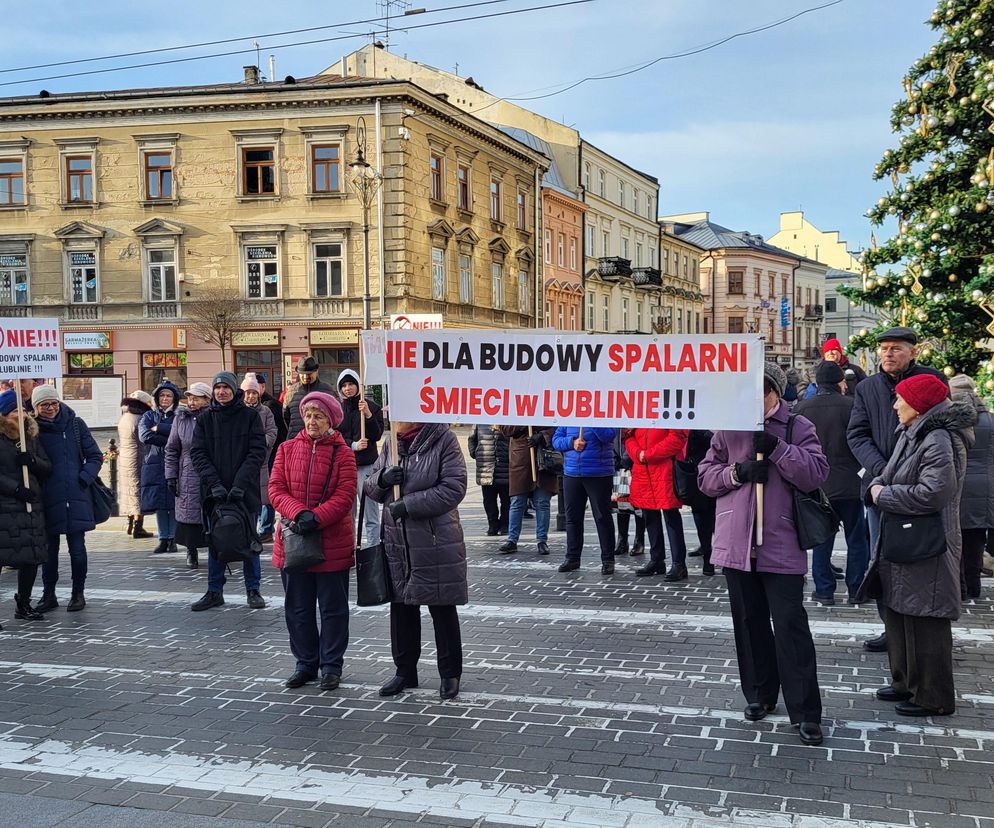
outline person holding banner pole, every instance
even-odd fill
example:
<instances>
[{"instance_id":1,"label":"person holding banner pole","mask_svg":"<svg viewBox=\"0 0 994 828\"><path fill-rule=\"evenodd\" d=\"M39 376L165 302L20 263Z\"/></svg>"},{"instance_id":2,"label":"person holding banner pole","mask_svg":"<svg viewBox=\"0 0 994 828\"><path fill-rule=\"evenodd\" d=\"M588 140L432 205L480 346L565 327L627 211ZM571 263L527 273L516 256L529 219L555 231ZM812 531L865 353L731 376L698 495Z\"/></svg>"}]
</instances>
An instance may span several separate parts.
<instances>
[{"instance_id":1,"label":"person holding banner pole","mask_svg":"<svg viewBox=\"0 0 994 828\"><path fill-rule=\"evenodd\" d=\"M20 404L20 385L0 393L0 523L3 527L0 537L0 565L17 569L17 592L15 596L15 619L36 620L45 617L31 607L30 600L39 565L47 561L48 553L44 511L42 507L42 483L51 476L52 466L38 440L38 427L34 419L23 413Z\"/></svg>"},{"instance_id":2,"label":"person holding banner pole","mask_svg":"<svg viewBox=\"0 0 994 828\"><path fill-rule=\"evenodd\" d=\"M536 426L501 426L500 431L508 440L508 493L510 497L510 506L507 517L507 541L498 548L499 554L510 554L516 552L522 528L522 523L530 498L535 510L535 533L538 555L549 555L548 536L552 496L558 492L557 476L552 472L539 470L535 455L538 451L551 445L553 429Z\"/></svg>"},{"instance_id":3,"label":"person holding banner pole","mask_svg":"<svg viewBox=\"0 0 994 828\"><path fill-rule=\"evenodd\" d=\"M717 498L712 563L722 566L727 583L741 684L747 703L743 716L750 721L759 721L775 709L781 689L791 722L798 727L801 743L814 746L823 742L821 727L822 705L818 681L815 649L803 603L803 586L808 567L807 553L799 543L793 515L793 489L808 492L818 488L828 477L829 467L812 423L802 416L795 416L790 444L785 442L789 410L781 398L787 381L783 370L773 362L764 363L764 431L717 431L699 468L699 487L704 494ZM764 530L762 544L754 542L757 486L764 486Z\"/></svg>"},{"instance_id":4,"label":"person holding banner pole","mask_svg":"<svg viewBox=\"0 0 994 828\"><path fill-rule=\"evenodd\" d=\"M563 484L567 518L567 546L565 558L559 568L560 573L579 569L583 543L585 510L589 499L601 551L601 571L604 576L614 574L615 532L611 509L611 503L614 469L614 455L613 448L616 432L614 428L588 428L558 427L553 434L552 446L564 454L564 473Z\"/></svg>"},{"instance_id":5,"label":"person holding banner pole","mask_svg":"<svg viewBox=\"0 0 994 828\"><path fill-rule=\"evenodd\" d=\"M59 558L60 536L66 535L72 574L72 594L66 610L72 612L83 610L86 605L84 592L88 566L85 533L94 529L96 525L90 488L98 476L103 462L103 455L85 422L68 406L62 403L54 386L44 385L34 388L32 400L39 428L39 439L53 466L53 474L42 488L48 545L48 559L43 566L43 595L34 610L46 612L59 606L55 590L59 577Z\"/></svg>"}]
</instances>

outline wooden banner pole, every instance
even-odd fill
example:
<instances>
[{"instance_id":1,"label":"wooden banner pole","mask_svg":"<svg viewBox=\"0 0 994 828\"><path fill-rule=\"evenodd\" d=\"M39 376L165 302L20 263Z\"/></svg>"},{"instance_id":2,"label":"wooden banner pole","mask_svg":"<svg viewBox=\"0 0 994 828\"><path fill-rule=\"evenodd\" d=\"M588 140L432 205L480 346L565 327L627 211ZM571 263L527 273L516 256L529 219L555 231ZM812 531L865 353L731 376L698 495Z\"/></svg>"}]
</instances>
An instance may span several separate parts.
<instances>
[{"instance_id":1,"label":"wooden banner pole","mask_svg":"<svg viewBox=\"0 0 994 828\"><path fill-rule=\"evenodd\" d=\"M20 447L21 452L27 452L27 446L24 419L25 414L22 405L22 398L20 382L20 378L15 378L14 385L16 405L17 406ZM30 488L29 472L26 466L21 467L22 473L23 485L26 490ZM33 512L31 503L25 503L26 511L29 513Z\"/></svg>"}]
</instances>

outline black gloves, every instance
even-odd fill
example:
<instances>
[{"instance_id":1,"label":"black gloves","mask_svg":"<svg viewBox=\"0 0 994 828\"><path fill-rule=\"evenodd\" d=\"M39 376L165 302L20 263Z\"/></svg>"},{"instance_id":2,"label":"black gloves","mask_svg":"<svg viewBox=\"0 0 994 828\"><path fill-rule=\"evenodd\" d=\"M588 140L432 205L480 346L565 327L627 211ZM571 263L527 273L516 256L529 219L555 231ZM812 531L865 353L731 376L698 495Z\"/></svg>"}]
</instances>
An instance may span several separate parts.
<instances>
[{"instance_id":1,"label":"black gloves","mask_svg":"<svg viewBox=\"0 0 994 828\"><path fill-rule=\"evenodd\" d=\"M394 485L400 485L404 479L404 470L399 466L393 465L387 467L381 471L379 478L379 484L381 488L387 488Z\"/></svg>"},{"instance_id":2,"label":"black gloves","mask_svg":"<svg viewBox=\"0 0 994 828\"><path fill-rule=\"evenodd\" d=\"M623 470L631 471L633 467L633 461L631 457L626 455L620 462L620 468Z\"/></svg>"},{"instance_id":3,"label":"black gloves","mask_svg":"<svg viewBox=\"0 0 994 828\"><path fill-rule=\"evenodd\" d=\"M13 494L15 498L25 503L36 503L39 499L38 495L30 489L26 488L22 485L18 485Z\"/></svg>"},{"instance_id":4,"label":"black gloves","mask_svg":"<svg viewBox=\"0 0 994 828\"><path fill-rule=\"evenodd\" d=\"M168 489L174 497L179 497L178 486L178 479L172 478L174 479L167 479L166 484Z\"/></svg>"},{"instance_id":5,"label":"black gloves","mask_svg":"<svg viewBox=\"0 0 994 828\"><path fill-rule=\"evenodd\" d=\"M764 431L753 433L753 450L757 453L761 453L767 458L777 447L779 443L779 439L770 433Z\"/></svg>"},{"instance_id":6,"label":"black gloves","mask_svg":"<svg viewBox=\"0 0 994 828\"><path fill-rule=\"evenodd\" d=\"M226 500L228 496L228 491L221 485L216 485L211 488L210 494L213 499L220 501Z\"/></svg>"},{"instance_id":7,"label":"black gloves","mask_svg":"<svg viewBox=\"0 0 994 828\"><path fill-rule=\"evenodd\" d=\"M229 492L227 496L228 503L237 503L242 501L244 497L244 492L241 488L233 487Z\"/></svg>"},{"instance_id":8,"label":"black gloves","mask_svg":"<svg viewBox=\"0 0 994 828\"><path fill-rule=\"evenodd\" d=\"M298 534L307 534L316 531L320 528L318 520L312 511L308 510L303 510L297 516L295 522L298 528Z\"/></svg>"},{"instance_id":9,"label":"black gloves","mask_svg":"<svg viewBox=\"0 0 994 828\"><path fill-rule=\"evenodd\" d=\"M36 465L36 460L35 456L28 452L22 452L20 451L16 453L17 464L26 467L30 470L34 470Z\"/></svg>"},{"instance_id":10,"label":"black gloves","mask_svg":"<svg viewBox=\"0 0 994 828\"><path fill-rule=\"evenodd\" d=\"M734 464L737 479L742 483L748 482L762 484L767 484L769 476L769 461L765 460L760 461L751 460Z\"/></svg>"},{"instance_id":11,"label":"black gloves","mask_svg":"<svg viewBox=\"0 0 994 828\"><path fill-rule=\"evenodd\" d=\"M535 448L541 448L545 446L545 436L541 433L536 433L527 438L528 446Z\"/></svg>"},{"instance_id":12,"label":"black gloves","mask_svg":"<svg viewBox=\"0 0 994 828\"><path fill-rule=\"evenodd\" d=\"M408 510L406 505L403 499L393 501L389 504L388 508L391 514L394 519L401 519L407 516Z\"/></svg>"}]
</instances>

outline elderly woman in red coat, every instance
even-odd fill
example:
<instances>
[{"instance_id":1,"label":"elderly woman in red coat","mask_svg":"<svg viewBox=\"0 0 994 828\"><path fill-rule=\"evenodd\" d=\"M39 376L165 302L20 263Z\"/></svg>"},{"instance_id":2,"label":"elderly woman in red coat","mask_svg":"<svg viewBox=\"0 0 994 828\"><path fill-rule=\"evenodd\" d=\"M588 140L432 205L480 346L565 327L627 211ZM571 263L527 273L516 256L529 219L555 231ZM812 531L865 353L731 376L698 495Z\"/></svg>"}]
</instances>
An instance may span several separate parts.
<instances>
[{"instance_id":1,"label":"elderly woman in red coat","mask_svg":"<svg viewBox=\"0 0 994 828\"><path fill-rule=\"evenodd\" d=\"M632 462L630 501L634 507L642 509L650 548L650 559L646 565L636 570L636 575L643 576L662 574L669 583L687 579L686 548L680 511L682 504L675 494L673 480L673 460L685 458L689 431L682 429L635 429L628 432L625 441L625 448ZM663 530L664 520L672 554L673 567L667 574Z\"/></svg>"},{"instance_id":2,"label":"elderly woman in red coat","mask_svg":"<svg viewBox=\"0 0 994 828\"><path fill-rule=\"evenodd\" d=\"M354 562L352 507L357 492L357 472L354 452L336 429L343 419L343 409L335 396L322 392L311 392L302 399L299 406L305 427L294 437L279 446L269 482L269 493L272 504L283 518L276 539L272 559L274 566L280 569L285 593L285 616L292 652L296 659L296 669L284 684L289 688L297 688L320 677L320 690L334 690L339 686L349 633L349 572ZM301 534L320 533L325 562L304 571L285 570L284 535L287 531ZM316 606L320 606L321 626L318 630Z\"/></svg>"}]
</instances>

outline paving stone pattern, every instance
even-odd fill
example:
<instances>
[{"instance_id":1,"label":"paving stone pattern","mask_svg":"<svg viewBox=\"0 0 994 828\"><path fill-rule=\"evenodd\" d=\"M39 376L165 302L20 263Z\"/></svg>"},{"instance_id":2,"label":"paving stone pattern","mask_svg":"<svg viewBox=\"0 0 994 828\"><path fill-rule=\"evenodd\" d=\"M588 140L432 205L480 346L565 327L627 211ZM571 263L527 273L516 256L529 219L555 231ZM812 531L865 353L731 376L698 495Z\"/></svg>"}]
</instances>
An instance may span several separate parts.
<instances>
[{"instance_id":1,"label":"paving stone pattern","mask_svg":"<svg viewBox=\"0 0 994 828\"><path fill-rule=\"evenodd\" d=\"M278 574L264 557L265 610L248 610L240 577L228 579L225 608L194 615L188 605L205 590L205 571L188 572L178 556L152 556L155 540L132 542L117 525L91 534L87 609L72 616L60 608L41 622L14 621L12 615L13 571L0 576L4 630L0 637L0 825L35 826L173 826L238 828L259 823L294 826L633 826L696 828L729 824L794 828L895 825L942 828L994 828L994 663L994 613L989 599L970 601L955 629L956 716L924 721L902 719L872 694L887 681L886 657L863 652L861 638L880 631L874 608L809 606L825 700L826 743L816 749L800 745L781 708L762 723L744 722L723 578L702 578L699 559L691 559L690 582L672 585L633 576L640 558L620 560L614 577L601 577L591 526L581 571L558 574L564 536L553 532L550 558L535 555L528 521L518 554L497 557L495 539L487 538L478 489L474 486L461 510L469 545L471 604L461 610L465 655L464 691L456 701L440 702L430 623L425 613L420 688L386 701L376 691L392 674L386 608L354 610L342 686L332 693L281 687L294 665L287 644ZM69 560L64 558L60 599L65 606ZM688 544L694 548L693 521L686 513Z\"/></svg>"}]
</instances>

